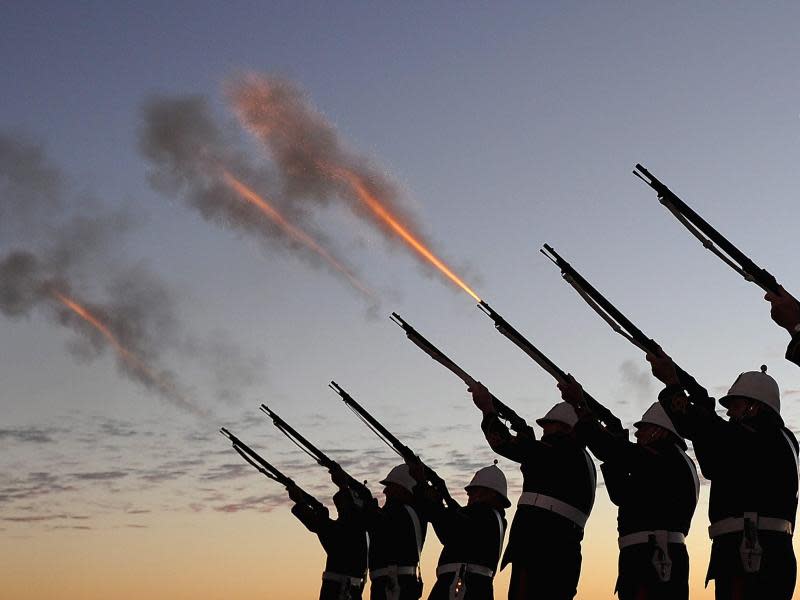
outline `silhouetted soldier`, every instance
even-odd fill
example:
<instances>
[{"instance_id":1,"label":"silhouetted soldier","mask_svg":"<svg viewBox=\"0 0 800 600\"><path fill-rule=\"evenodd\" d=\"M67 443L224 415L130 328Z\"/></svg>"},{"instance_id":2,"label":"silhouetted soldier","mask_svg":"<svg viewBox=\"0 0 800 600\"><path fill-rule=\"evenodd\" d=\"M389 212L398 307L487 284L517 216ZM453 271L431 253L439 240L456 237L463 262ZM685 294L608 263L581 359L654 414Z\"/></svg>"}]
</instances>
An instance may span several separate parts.
<instances>
[{"instance_id":1,"label":"silhouetted soldier","mask_svg":"<svg viewBox=\"0 0 800 600\"><path fill-rule=\"evenodd\" d=\"M671 359L662 353L648 356L654 375L667 386L658 397L680 433L691 440L703 474L711 481L709 511L709 534L713 541L707 580L714 579L716 599L788 600L792 597L796 576L796 563L792 543L798 496L798 443L791 431L784 426L780 413L780 396L777 382L764 371L746 372L739 375L720 404L727 408L728 421L717 415L711 399L705 402L690 401L684 393Z\"/></svg>"},{"instance_id":2,"label":"silhouetted soldier","mask_svg":"<svg viewBox=\"0 0 800 600\"><path fill-rule=\"evenodd\" d=\"M309 530L317 535L327 555L326 566L323 575L319 600L354 600L361 599L366 576L368 555L368 540L364 516L355 495L348 488L346 480L334 471L331 479L340 487L333 499L339 516L334 520L329 517L327 508L312 508L305 503L302 495L294 488L289 488L289 496L295 503L291 511Z\"/></svg>"},{"instance_id":3,"label":"silhouetted soldier","mask_svg":"<svg viewBox=\"0 0 800 600\"><path fill-rule=\"evenodd\" d=\"M422 583L419 567L420 557L426 534L427 522L418 507L413 492L416 483L405 463L393 468L381 483L384 487L385 502L382 508L373 507L366 512L368 529L370 537L369 566L371 585L370 600L417 600L422 595Z\"/></svg>"},{"instance_id":4,"label":"silhouetted soldier","mask_svg":"<svg viewBox=\"0 0 800 600\"><path fill-rule=\"evenodd\" d=\"M482 428L492 449L499 454L520 464L523 477L523 490L511 528L508 545L501 564L501 570L508 562L513 564L509 592L509 600L544 598L551 600L571 599L575 596L581 568L581 544L585 524L594 503L596 472L592 459L577 439L573 429L578 419L574 410L568 403L558 403L537 423L543 428L542 440L536 440L532 430L525 434L511 435L509 429L498 417L487 389L480 383L471 388L475 404L483 413Z\"/></svg>"},{"instance_id":5,"label":"silhouetted soldier","mask_svg":"<svg viewBox=\"0 0 800 600\"><path fill-rule=\"evenodd\" d=\"M501 470L493 465L478 470L466 489L468 496L467 507L447 506L444 501L443 493L434 486L428 485L421 470L412 468L412 474L418 482L414 492L423 499L424 510L443 546L436 572L438 578L427 600L493 600L493 580L501 554L506 529L505 510L510 504L507 495L507 481Z\"/></svg>"},{"instance_id":6,"label":"silhouetted soldier","mask_svg":"<svg viewBox=\"0 0 800 600\"><path fill-rule=\"evenodd\" d=\"M795 364L800 365L800 303L792 296L781 287L779 293L768 292L764 298L771 303L771 317L777 324L787 330L792 338L786 352L786 358Z\"/></svg>"},{"instance_id":7,"label":"silhouetted soldier","mask_svg":"<svg viewBox=\"0 0 800 600\"><path fill-rule=\"evenodd\" d=\"M579 439L585 440L589 448L603 463L601 467L610 499L619 507L618 516L619 573L615 590L621 600L683 600L689 597L689 560L685 542L698 499L699 482L694 462L685 454L686 444L659 403L653 404L636 424L636 443L607 431L585 404L581 387L570 376L567 382L559 385L563 399L574 407L580 419L576 427Z\"/></svg>"}]
</instances>

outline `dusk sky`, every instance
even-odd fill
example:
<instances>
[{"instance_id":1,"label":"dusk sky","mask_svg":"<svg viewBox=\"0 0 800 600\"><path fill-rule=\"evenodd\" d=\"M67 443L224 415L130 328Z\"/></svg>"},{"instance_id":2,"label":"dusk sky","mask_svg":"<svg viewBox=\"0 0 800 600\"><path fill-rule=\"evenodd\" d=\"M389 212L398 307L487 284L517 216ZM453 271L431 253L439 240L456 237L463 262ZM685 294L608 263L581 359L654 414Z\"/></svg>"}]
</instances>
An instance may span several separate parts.
<instances>
[{"instance_id":1,"label":"dusk sky","mask_svg":"<svg viewBox=\"0 0 800 600\"><path fill-rule=\"evenodd\" d=\"M458 500L473 472L495 458L480 432L480 416L461 382L411 344L387 316L395 310L531 423L560 399L552 379L496 331L471 298L420 258L338 183L325 185L280 160L279 149L265 145L244 105L265 81L287 92L290 104L322 133L331 155L367 174L393 212L476 292L630 426L660 391L640 351L608 329L537 250L547 242L718 398L740 373L766 364L781 387L784 419L793 432L800 430L800 372L782 358L788 336L770 321L763 293L710 254L657 202L655 193L630 172L639 161L796 295L800 290L796 240L800 107L800 6L794 3L490 3L399 4L346 2L176 2L6 2L0 9L0 265L23 265L29 280L0 271L0 558L3 599L127 599L316 598L325 557L316 539L291 516L285 491L241 461L217 429L225 425L331 507L332 485L324 472L280 434L256 409L263 401L377 492L396 456L348 412L327 385L333 378L445 477ZM616 510L600 487L584 540L580 599L611 598L617 573ZM713 586L702 589L708 558L708 486L704 484L689 538L692 598L713 598ZM220 169L228 169L323 248L325 256L240 201ZM55 288L110 319L136 357L126 358L55 296ZM440 546L430 529L422 561L427 596ZM522 480L515 463L500 459L516 501ZM496 578L496 597L506 597L509 568Z\"/></svg>"}]
</instances>

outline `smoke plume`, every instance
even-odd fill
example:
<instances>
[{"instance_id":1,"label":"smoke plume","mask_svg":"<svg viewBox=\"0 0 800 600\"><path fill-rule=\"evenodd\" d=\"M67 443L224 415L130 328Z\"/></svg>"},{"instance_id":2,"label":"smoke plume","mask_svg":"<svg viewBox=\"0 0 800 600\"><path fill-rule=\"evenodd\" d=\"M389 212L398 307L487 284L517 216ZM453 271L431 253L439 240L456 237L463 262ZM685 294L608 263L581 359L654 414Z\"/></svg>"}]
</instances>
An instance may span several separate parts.
<instances>
[{"instance_id":1,"label":"smoke plume","mask_svg":"<svg viewBox=\"0 0 800 600\"><path fill-rule=\"evenodd\" d=\"M393 243L404 242L403 247L407 249L408 241L390 221L395 222L426 246L430 247L415 220L401 201L401 195L398 189L383 172L366 158L358 155L347 148L336 129L314 108L306 95L292 83L280 78L250 74L232 81L228 86L228 95L233 108L242 126L257 137L269 152L284 182L286 196L303 205L324 205L336 201L343 201L355 214L377 228ZM429 268L431 261L417 254L422 264Z\"/></svg>"},{"instance_id":2,"label":"smoke plume","mask_svg":"<svg viewBox=\"0 0 800 600\"><path fill-rule=\"evenodd\" d=\"M366 295L371 294L355 275L352 267L332 249L333 244L312 222L311 215L305 207L285 200L278 181L264 167L258 168L239 150L236 137L215 122L205 99L199 96L179 97L158 96L146 102L143 109L144 121L140 136L140 149L150 164L150 181L157 190L182 198L208 221L255 236L270 250L289 251L315 266L325 266L345 276L353 286Z\"/></svg>"},{"instance_id":3,"label":"smoke plume","mask_svg":"<svg viewBox=\"0 0 800 600\"><path fill-rule=\"evenodd\" d=\"M37 310L76 334L67 343L68 352L82 360L92 360L110 350L115 350L119 372L180 408L199 414L206 412L188 399L186 391L173 372L163 366L165 352L181 347L184 338L172 295L161 279L142 264L133 263L118 252L119 240L135 221L130 215L105 211L96 202L76 195L59 170L48 162L40 147L19 136L0 133L0 223L14 231L3 237L0 258L0 313L10 318L27 317ZM216 373L230 394L231 379L227 373Z\"/></svg>"}]
</instances>

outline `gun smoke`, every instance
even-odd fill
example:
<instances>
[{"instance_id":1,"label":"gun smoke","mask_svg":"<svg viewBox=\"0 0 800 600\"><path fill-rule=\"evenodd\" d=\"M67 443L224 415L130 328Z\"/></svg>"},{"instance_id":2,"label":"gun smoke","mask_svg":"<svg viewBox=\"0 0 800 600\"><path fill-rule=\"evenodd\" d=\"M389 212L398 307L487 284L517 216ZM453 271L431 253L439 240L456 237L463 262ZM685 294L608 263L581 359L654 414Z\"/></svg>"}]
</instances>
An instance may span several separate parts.
<instances>
[{"instance_id":1,"label":"gun smoke","mask_svg":"<svg viewBox=\"0 0 800 600\"><path fill-rule=\"evenodd\" d=\"M454 283L478 298L430 249L431 243L426 240L414 218L402 204L400 191L381 170L367 159L349 150L328 120L312 106L306 95L292 83L280 78L250 74L234 80L228 85L228 95L232 106L242 126L253 134L266 148L283 180L286 197L306 207L323 206L335 201L344 202L354 214L376 228L392 243L398 243L405 249L412 249L417 259L427 268L433 266Z\"/></svg>"},{"instance_id":2,"label":"gun smoke","mask_svg":"<svg viewBox=\"0 0 800 600\"><path fill-rule=\"evenodd\" d=\"M144 122L140 135L140 150L150 164L150 181L157 190L182 198L208 221L257 237L268 249L289 251L316 267L325 265L335 272L345 275L351 285L368 297L372 294L356 277L353 269L332 249L333 243L313 223L306 208L295 203L287 202L275 177L264 168L256 168L237 147L236 137L215 122L205 99L198 96L183 97L153 97L143 105Z\"/></svg>"},{"instance_id":3,"label":"gun smoke","mask_svg":"<svg viewBox=\"0 0 800 600\"><path fill-rule=\"evenodd\" d=\"M0 213L4 229L3 241L15 246L0 256L0 312L10 318L29 317L36 309L76 335L66 343L69 353L80 360L94 360L110 347L117 351L117 364L119 372L172 404L195 414L205 414L205 410L187 398L186 390L172 371L162 366L164 353L185 344L173 297L164 282L152 271L121 256L118 241L136 223L130 214L107 212L93 199L76 194L67 183L62 173L48 162L40 147L19 136L0 132ZM209 360L212 377L225 382L226 394L230 394L230 377L223 371L226 363ZM87 295L104 297L102 302L83 300Z\"/></svg>"}]
</instances>

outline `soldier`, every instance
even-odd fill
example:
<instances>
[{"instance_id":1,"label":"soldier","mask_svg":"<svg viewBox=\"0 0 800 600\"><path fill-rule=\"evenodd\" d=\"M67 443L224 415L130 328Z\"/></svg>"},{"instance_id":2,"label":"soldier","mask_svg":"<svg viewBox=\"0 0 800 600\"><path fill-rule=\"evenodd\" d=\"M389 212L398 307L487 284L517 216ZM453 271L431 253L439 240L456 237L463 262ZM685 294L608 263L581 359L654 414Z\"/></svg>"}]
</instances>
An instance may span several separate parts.
<instances>
[{"instance_id":1,"label":"soldier","mask_svg":"<svg viewBox=\"0 0 800 600\"><path fill-rule=\"evenodd\" d=\"M289 496L295 503L291 511L309 530L317 535L327 555L326 566L323 575L319 600L361 600L366 575L368 555L368 539L363 516L359 509L359 498L350 490L341 472L333 471L332 478L339 488L333 498L338 514L337 520L331 519L325 507L312 507L305 503L305 497L295 488L288 488Z\"/></svg>"},{"instance_id":2,"label":"soldier","mask_svg":"<svg viewBox=\"0 0 800 600\"><path fill-rule=\"evenodd\" d=\"M777 324L787 330L792 338L786 352L786 358L795 364L800 365L800 303L780 286L779 293L768 292L764 298L771 303L771 317Z\"/></svg>"},{"instance_id":3,"label":"soldier","mask_svg":"<svg viewBox=\"0 0 800 600\"><path fill-rule=\"evenodd\" d=\"M593 461L576 437L573 427L578 421L574 408L563 402L555 405L538 423L543 429L542 440L537 440L532 430L524 434L512 435L496 413L488 390L479 383L470 388L476 405L483 413L482 428L491 448L500 455L519 463L523 474L523 490L511 528L508 545L501 564L501 570L507 563L513 563L508 600L543 598L550 600L566 600L575 597L580 573L583 530L593 505L596 485L596 472Z\"/></svg>"},{"instance_id":4,"label":"soldier","mask_svg":"<svg viewBox=\"0 0 800 600\"><path fill-rule=\"evenodd\" d=\"M618 506L619 558L619 572L615 590L621 600L686 600L689 596L689 560L685 542L698 499L699 482L694 462L685 454L686 444L659 403L653 404L636 424L636 443L608 432L587 408L580 385L570 376L567 382L558 384L564 400L574 406L579 416L577 428L579 438L585 440L589 448L603 463L601 467L610 499Z\"/></svg>"},{"instance_id":5,"label":"soldier","mask_svg":"<svg viewBox=\"0 0 800 600\"><path fill-rule=\"evenodd\" d=\"M422 595L422 583L419 566L421 552L425 539L427 524L417 505L413 492L416 482L410 473L408 465L402 464L393 468L381 483L384 487L385 502L382 508L373 507L366 511L367 524L371 543L369 551L369 566L371 585L370 600L417 600Z\"/></svg>"},{"instance_id":6,"label":"soldier","mask_svg":"<svg viewBox=\"0 0 800 600\"><path fill-rule=\"evenodd\" d=\"M422 496L426 512L443 546L436 571L437 580L427 600L493 600L493 579L500 558L506 527L505 511L510 505L507 495L507 484L505 476L495 464L478 470L467 487L468 502L466 507L446 506L442 492L435 486L427 484L421 471L412 469L412 474L418 482L414 492Z\"/></svg>"},{"instance_id":7,"label":"soldier","mask_svg":"<svg viewBox=\"0 0 800 600\"><path fill-rule=\"evenodd\" d=\"M647 355L655 376L667 386L658 397L680 433L692 441L703 475L711 481L709 510L712 550L706 581L714 579L716 599L758 600L791 600L796 578L796 563L792 543L798 496L798 443L791 431L784 426L780 413L780 396L777 383L765 370L741 373L719 404L727 409L728 421L717 415L712 400L701 402L686 397L671 359L663 353Z\"/></svg>"}]
</instances>

